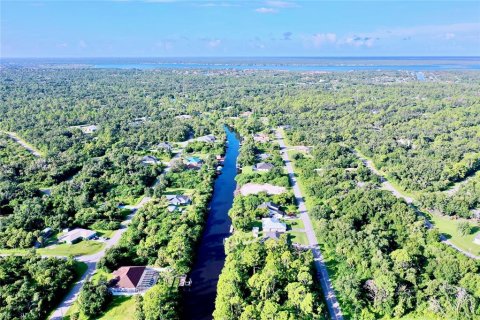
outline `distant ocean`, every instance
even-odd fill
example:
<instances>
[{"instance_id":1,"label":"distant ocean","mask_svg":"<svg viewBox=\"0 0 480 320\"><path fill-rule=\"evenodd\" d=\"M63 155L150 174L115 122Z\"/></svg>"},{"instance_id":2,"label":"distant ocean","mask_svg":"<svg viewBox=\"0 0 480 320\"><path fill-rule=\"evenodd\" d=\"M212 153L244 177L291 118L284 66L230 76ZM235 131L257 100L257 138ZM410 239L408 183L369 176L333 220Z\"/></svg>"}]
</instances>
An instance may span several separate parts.
<instances>
[{"instance_id":1,"label":"distant ocean","mask_svg":"<svg viewBox=\"0 0 480 320\"><path fill-rule=\"evenodd\" d=\"M263 58L255 58L250 58L60 58L0 59L0 66L5 67L29 67L70 68L123 69L137 69L144 70L169 69L229 70L252 70L319 71L395 71L400 70L416 72L427 71L458 70L480 70L480 57L369 57L355 58L351 57L333 58L301 57Z\"/></svg>"}]
</instances>

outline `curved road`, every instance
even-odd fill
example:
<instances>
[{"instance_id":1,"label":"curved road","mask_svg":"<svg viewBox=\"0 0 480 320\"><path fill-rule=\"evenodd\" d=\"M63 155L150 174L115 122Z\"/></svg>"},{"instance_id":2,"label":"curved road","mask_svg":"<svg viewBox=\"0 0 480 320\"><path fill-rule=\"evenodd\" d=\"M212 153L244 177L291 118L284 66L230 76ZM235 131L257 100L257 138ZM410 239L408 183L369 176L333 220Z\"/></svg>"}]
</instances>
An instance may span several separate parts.
<instances>
[{"instance_id":1,"label":"curved road","mask_svg":"<svg viewBox=\"0 0 480 320\"><path fill-rule=\"evenodd\" d=\"M352 149L352 151L357 158L361 160L364 165L373 173L378 176L381 177L383 189L389 191L396 197L402 199L413 208L418 215L424 218L425 222L425 226L429 229L435 228L434 226L428 219L423 212L420 211L414 204L414 199L405 195L391 184L388 180L375 166L372 161L368 159L363 156L356 150ZM449 240L442 234L440 234L440 238L441 242L446 244L465 255L473 259L479 260L480 257L475 255L460 248L454 244Z\"/></svg>"},{"instance_id":2,"label":"curved road","mask_svg":"<svg viewBox=\"0 0 480 320\"><path fill-rule=\"evenodd\" d=\"M299 210L301 218L304 224L306 233L312 253L313 253L315 266L317 270L317 277L321 285L325 298L327 306L331 319L336 320L343 320L343 316L341 310L328 274L327 269L316 238L311 221L308 214L302 194L297 182L291 162L288 155L282 133L279 129L276 132L277 140L280 146L280 152L289 176Z\"/></svg>"}]
</instances>

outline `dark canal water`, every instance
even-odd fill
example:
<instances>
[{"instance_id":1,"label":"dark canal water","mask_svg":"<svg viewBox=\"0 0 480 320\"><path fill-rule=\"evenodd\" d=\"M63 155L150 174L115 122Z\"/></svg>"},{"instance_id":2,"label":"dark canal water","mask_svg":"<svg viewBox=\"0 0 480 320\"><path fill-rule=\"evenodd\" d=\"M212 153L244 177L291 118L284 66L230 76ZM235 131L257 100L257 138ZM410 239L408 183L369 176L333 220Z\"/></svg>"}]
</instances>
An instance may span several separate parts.
<instances>
[{"instance_id":1,"label":"dark canal water","mask_svg":"<svg viewBox=\"0 0 480 320\"><path fill-rule=\"evenodd\" d=\"M231 222L228 216L228 211L232 206L236 184L235 179L236 173L236 162L239 151L239 140L234 132L226 128L227 139L228 143L226 153L222 174L217 178L214 186L214 190L203 235L198 249L196 255L196 259L190 276L192 280L192 284L190 290L184 292L183 299L184 314L183 319L192 320L197 320L212 319L216 294L216 289L219 276L224 265L225 255L223 242L225 238L229 236Z\"/></svg>"}]
</instances>

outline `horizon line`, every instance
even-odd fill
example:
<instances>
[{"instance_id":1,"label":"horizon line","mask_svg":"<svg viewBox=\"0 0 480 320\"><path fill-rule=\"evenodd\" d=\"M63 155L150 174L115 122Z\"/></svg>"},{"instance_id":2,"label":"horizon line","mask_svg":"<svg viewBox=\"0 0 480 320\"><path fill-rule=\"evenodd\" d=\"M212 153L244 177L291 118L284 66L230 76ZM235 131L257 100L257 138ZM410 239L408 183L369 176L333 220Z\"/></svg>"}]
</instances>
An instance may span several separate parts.
<instances>
[{"instance_id":1,"label":"horizon line","mask_svg":"<svg viewBox=\"0 0 480 320\"><path fill-rule=\"evenodd\" d=\"M287 58L331 58L335 59L340 58L352 58L356 59L361 58L480 58L480 55L381 55L359 56L296 56L294 55L290 56L284 55L286 56L80 56L58 56L42 57L36 56L0 57L0 60L9 59L124 59L137 58L154 59L190 59L199 58L203 59L228 58Z\"/></svg>"}]
</instances>

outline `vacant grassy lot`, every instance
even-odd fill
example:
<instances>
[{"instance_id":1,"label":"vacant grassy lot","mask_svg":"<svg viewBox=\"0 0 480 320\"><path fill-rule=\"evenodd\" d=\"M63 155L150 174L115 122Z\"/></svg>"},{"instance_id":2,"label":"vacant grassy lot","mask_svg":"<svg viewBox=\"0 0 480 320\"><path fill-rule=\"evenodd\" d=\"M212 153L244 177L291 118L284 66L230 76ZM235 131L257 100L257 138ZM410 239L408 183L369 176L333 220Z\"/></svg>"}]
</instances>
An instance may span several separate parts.
<instances>
[{"instance_id":1,"label":"vacant grassy lot","mask_svg":"<svg viewBox=\"0 0 480 320\"><path fill-rule=\"evenodd\" d=\"M480 245L474 244L473 240L476 234L480 233L480 229L479 225L472 222L469 223L472 227L472 232L468 235L464 236L459 233L458 228L458 224L463 221L467 221L464 219L452 219L447 216L431 215L430 219L442 234L443 234L455 245L466 251L476 255L480 255Z\"/></svg>"},{"instance_id":2,"label":"vacant grassy lot","mask_svg":"<svg viewBox=\"0 0 480 320\"><path fill-rule=\"evenodd\" d=\"M36 250L38 254L42 255L63 256L74 256L89 255L98 252L103 249L104 243L98 241L89 240L85 241L82 241L76 244L71 245L67 244L53 245L46 248L41 248ZM31 249L0 249L0 254L24 254L28 253Z\"/></svg>"}]
</instances>

